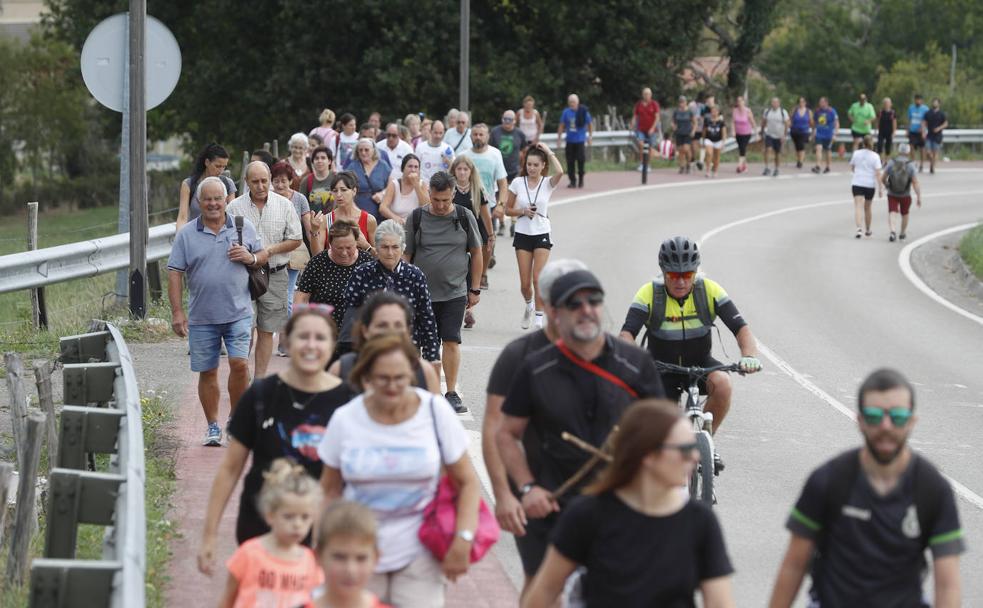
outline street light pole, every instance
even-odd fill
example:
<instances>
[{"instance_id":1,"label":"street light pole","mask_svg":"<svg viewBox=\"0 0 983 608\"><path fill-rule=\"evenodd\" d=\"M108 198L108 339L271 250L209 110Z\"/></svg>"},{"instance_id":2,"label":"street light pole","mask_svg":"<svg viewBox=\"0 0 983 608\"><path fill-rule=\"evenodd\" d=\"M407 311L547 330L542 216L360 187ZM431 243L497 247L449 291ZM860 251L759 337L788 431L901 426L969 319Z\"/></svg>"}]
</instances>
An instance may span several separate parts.
<instances>
[{"instance_id":1,"label":"street light pole","mask_svg":"<svg viewBox=\"0 0 983 608\"><path fill-rule=\"evenodd\" d=\"M470 112L469 103L469 62L470 40L470 0L461 0L460 9L460 79L459 106L461 110Z\"/></svg>"},{"instance_id":2,"label":"street light pole","mask_svg":"<svg viewBox=\"0 0 983 608\"><path fill-rule=\"evenodd\" d=\"M129 295L129 305L131 316L136 319L143 319L146 315L146 261L148 234L148 220L146 174L146 105L145 60L146 0L130 0L129 23L129 63L127 67L129 76L129 175L130 213L129 230L130 234Z\"/></svg>"}]
</instances>

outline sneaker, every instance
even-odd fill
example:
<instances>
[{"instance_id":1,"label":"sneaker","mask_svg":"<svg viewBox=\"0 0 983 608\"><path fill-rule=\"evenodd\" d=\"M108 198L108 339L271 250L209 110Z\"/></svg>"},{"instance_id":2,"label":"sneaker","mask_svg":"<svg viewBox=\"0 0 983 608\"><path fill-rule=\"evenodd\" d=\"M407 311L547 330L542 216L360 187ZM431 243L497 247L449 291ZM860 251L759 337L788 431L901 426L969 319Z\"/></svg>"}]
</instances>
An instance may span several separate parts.
<instances>
[{"instance_id":1,"label":"sneaker","mask_svg":"<svg viewBox=\"0 0 983 608\"><path fill-rule=\"evenodd\" d=\"M489 261L489 269L490 269L494 268L497 263L496 257L495 256L493 252Z\"/></svg>"},{"instance_id":2,"label":"sneaker","mask_svg":"<svg viewBox=\"0 0 983 608\"><path fill-rule=\"evenodd\" d=\"M719 475L719 473L725 469L725 464L718 452L714 452L713 458L714 462L714 476Z\"/></svg>"},{"instance_id":3,"label":"sneaker","mask_svg":"<svg viewBox=\"0 0 983 608\"><path fill-rule=\"evenodd\" d=\"M575 188L577 187L575 182L570 182L567 187L570 188Z\"/></svg>"},{"instance_id":4,"label":"sneaker","mask_svg":"<svg viewBox=\"0 0 983 608\"><path fill-rule=\"evenodd\" d=\"M770 174L770 169L767 168L767 167L763 170L762 175L763 176L769 176Z\"/></svg>"},{"instance_id":5,"label":"sneaker","mask_svg":"<svg viewBox=\"0 0 983 608\"><path fill-rule=\"evenodd\" d=\"M932 167L930 169L930 174L934 174L935 173L935 169L936 168Z\"/></svg>"},{"instance_id":6,"label":"sneaker","mask_svg":"<svg viewBox=\"0 0 983 608\"><path fill-rule=\"evenodd\" d=\"M896 233L893 231L892 231L889 236L889 240L890 242L894 242L896 239Z\"/></svg>"},{"instance_id":7,"label":"sneaker","mask_svg":"<svg viewBox=\"0 0 983 608\"><path fill-rule=\"evenodd\" d=\"M510 223L510 225L509 232L511 237L515 237L515 223L514 221Z\"/></svg>"},{"instance_id":8,"label":"sneaker","mask_svg":"<svg viewBox=\"0 0 983 608\"><path fill-rule=\"evenodd\" d=\"M679 175L680 174L682 174L685 172L685 168L682 166L680 166L678 170Z\"/></svg>"},{"instance_id":9,"label":"sneaker","mask_svg":"<svg viewBox=\"0 0 983 608\"><path fill-rule=\"evenodd\" d=\"M903 232L899 234L898 238L902 241L906 239L906 233L903 233Z\"/></svg>"},{"instance_id":10,"label":"sneaker","mask_svg":"<svg viewBox=\"0 0 983 608\"><path fill-rule=\"evenodd\" d=\"M697 161L696 164L698 170L703 170L704 166L704 163L700 161Z\"/></svg>"},{"instance_id":11,"label":"sneaker","mask_svg":"<svg viewBox=\"0 0 983 608\"><path fill-rule=\"evenodd\" d=\"M521 329L525 330L529 328L532 318L534 312L533 308L527 306L524 311L521 323L520 324Z\"/></svg>"},{"instance_id":12,"label":"sneaker","mask_svg":"<svg viewBox=\"0 0 983 608\"><path fill-rule=\"evenodd\" d=\"M831 171L829 167L826 167L823 171L822 173L824 174L828 174Z\"/></svg>"},{"instance_id":13,"label":"sneaker","mask_svg":"<svg viewBox=\"0 0 983 608\"><path fill-rule=\"evenodd\" d=\"M487 275L482 275L482 277L480 281L480 288L481 290L485 290L489 289L489 284L488 280ZM491 267L491 264L488 266Z\"/></svg>"},{"instance_id":14,"label":"sneaker","mask_svg":"<svg viewBox=\"0 0 983 608\"><path fill-rule=\"evenodd\" d=\"M534 324L537 329L542 329L544 326L544 314L541 312L536 312L535 316L535 320Z\"/></svg>"},{"instance_id":15,"label":"sneaker","mask_svg":"<svg viewBox=\"0 0 983 608\"><path fill-rule=\"evenodd\" d=\"M776 167L772 173L772 177L777 177L779 173L779 171Z\"/></svg>"},{"instance_id":16,"label":"sneaker","mask_svg":"<svg viewBox=\"0 0 983 608\"><path fill-rule=\"evenodd\" d=\"M856 239L858 239L862 238L863 234L863 229L861 228L857 228L855 236Z\"/></svg>"},{"instance_id":17,"label":"sneaker","mask_svg":"<svg viewBox=\"0 0 983 608\"><path fill-rule=\"evenodd\" d=\"M465 311L464 324L464 329L470 329L474 326L476 321L474 316L470 309Z\"/></svg>"},{"instance_id":18,"label":"sneaker","mask_svg":"<svg viewBox=\"0 0 983 608\"><path fill-rule=\"evenodd\" d=\"M821 169L819 165L815 166L811 169L811 172L815 174L819 174L821 173Z\"/></svg>"},{"instance_id":19,"label":"sneaker","mask_svg":"<svg viewBox=\"0 0 983 608\"><path fill-rule=\"evenodd\" d=\"M644 167L643 167L642 163L641 165L640 163L636 169L637 172L642 172Z\"/></svg>"},{"instance_id":20,"label":"sneaker","mask_svg":"<svg viewBox=\"0 0 983 608\"><path fill-rule=\"evenodd\" d=\"M454 409L455 413L459 414L468 413L468 407L464 406L461 397L455 392L447 392L444 396Z\"/></svg>"},{"instance_id":21,"label":"sneaker","mask_svg":"<svg viewBox=\"0 0 983 608\"><path fill-rule=\"evenodd\" d=\"M865 233L866 238L867 237L871 237L872 236L872 232L871 230L867 230Z\"/></svg>"},{"instance_id":22,"label":"sneaker","mask_svg":"<svg viewBox=\"0 0 983 608\"><path fill-rule=\"evenodd\" d=\"M500 221L497 228L496 233L497 236L504 236L505 229L505 225L504 221Z\"/></svg>"},{"instance_id":23,"label":"sneaker","mask_svg":"<svg viewBox=\"0 0 983 608\"><path fill-rule=\"evenodd\" d=\"M803 163L801 161L797 161L796 163L796 167L797 169L801 169L803 167Z\"/></svg>"},{"instance_id":24,"label":"sneaker","mask_svg":"<svg viewBox=\"0 0 983 608\"><path fill-rule=\"evenodd\" d=\"M282 345L277 348L275 355L279 357L289 357L289 355L285 348Z\"/></svg>"},{"instance_id":25,"label":"sneaker","mask_svg":"<svg viewBox=\"0 0 983 608\"><path fill-rule=\"evenodd\" d=\"M208 424L206 436L202 444L203 446L212 447L216 447L221 446L222 432L217 422L213 422Z\"/></svg>"}]
</instances>

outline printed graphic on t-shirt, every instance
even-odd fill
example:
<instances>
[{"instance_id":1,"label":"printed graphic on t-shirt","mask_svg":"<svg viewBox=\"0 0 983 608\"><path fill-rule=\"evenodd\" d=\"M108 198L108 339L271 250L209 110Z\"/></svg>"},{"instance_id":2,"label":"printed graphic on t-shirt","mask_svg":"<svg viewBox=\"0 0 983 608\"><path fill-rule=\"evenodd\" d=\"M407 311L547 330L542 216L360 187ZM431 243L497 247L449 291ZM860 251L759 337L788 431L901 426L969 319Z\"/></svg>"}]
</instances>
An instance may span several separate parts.
<instances>
[{"instance_id":1,"label":"printed graphic on t-shirt","mask_svg":"<svg viewBox=\"0 0 983 608\"><path fill-rule=\"evenodd\" d=\"M312 461L318 460L317 448L323 437L326 427L322 425L302 424L293 429L291 436L291 447L304 457Z\"/></svg>"},{"instance_id":2,"label":"printed graphic on t-shirt","mask_svg":"<svg viewBox=\"0 0 983 608\"><path fill-rule=\"evenodd\" d=\"M412 446L366 446L347 449L341 459L343 478L348 482L351 493L349 498L375 511L395 515L419 511L432 497L432 484L436 470L425 448ZM360 483L362 479L372 482Z\"/></svg>"}]
</instances>

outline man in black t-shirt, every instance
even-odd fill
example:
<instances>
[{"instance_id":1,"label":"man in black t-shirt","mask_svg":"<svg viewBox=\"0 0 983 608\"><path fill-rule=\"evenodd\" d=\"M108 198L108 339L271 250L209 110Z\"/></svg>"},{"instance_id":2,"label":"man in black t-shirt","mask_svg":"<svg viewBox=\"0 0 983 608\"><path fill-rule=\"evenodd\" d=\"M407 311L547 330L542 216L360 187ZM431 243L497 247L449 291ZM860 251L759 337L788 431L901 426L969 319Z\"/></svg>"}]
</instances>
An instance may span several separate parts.
<instances>
[{"instance_id":1,"label":"man in black t-shirt","mask_svg":"<svg viewBox=\"0 0 983 608\"><path fill-rule=\"evenodd\" d=\"M553 282L549 299L559 340L527 356L517 372L502 406L505 416L495 435L496 445L509 476L519 491L526 523L525 532L518 545L528 582L542 561L558 511L592 479L589 473L560 496L554 493L591 460L591 455L562 438L564 431L596 447L603 444L626 408L638 398L665 396L662 384L653 362L645 351L603 332L603 289L595 276L585 269L564 274ZM522 445L526 430L530 427L536 432L538 452L524 452Z\"/></svg>"},{"instance_id":2,"label":"man in black t-shirt","mask_svg":"<svg viewBox=\"0 0 983 608\"><path fill-rule=\"evenodd\" d=\"M495 443L495 434L502 421L502 406L512 382L528 355L537 351L552 343L556 338L555 313L551 306L546 305L546 323L544 328L524 335L508 344L496 360L488 381L485 414L482 424L482 451L495 499L496 516L501 528L520 537L525 534L526 519L521 505L508 481L506 471ZM549 293L553 284L560 276L576 270L587 270L586 265L575 259L558 259L546 264L540 274L539 287L542 293ZM532 429L527 429L522 441L527 456L537 443Z\"/></svg>"},{"instance_id":3,"label":"man in black t-shirt","mask_svg":"<svg viewBox=\"0 0 983 608\"><path fill-rule=\"evenodd\" d=\"M842 454L812 472L786 524L792 535L772 593L770 608L790 607L810 566L813 585L809 593L814 605L824 608L851 608L861 606L889 606L899 608L923 608L924 549L932 552L936 608L960 607L959 554L964 551L964 542L952 489L935 468L909 448L906 441L915 423L913 387L900 373L885 368L872 373L860 386L858 422L865 442L862 448Z\"/></svg>"},{"instance_id":4,"label":"man in black t-shirt","mask_svg":"<svg viewBox=\"0 0 983 608\"><path fill-rule=\"evenodd\" d=\"M930 162L930 173L934 174L936 162L940 151L942 147L944 129L948 127L948 123L946 115L941 109L941 103L940 99L936 97L931 101L931 109L926 112L922 124L922 130Z\"/></svg>"}]
</instances>

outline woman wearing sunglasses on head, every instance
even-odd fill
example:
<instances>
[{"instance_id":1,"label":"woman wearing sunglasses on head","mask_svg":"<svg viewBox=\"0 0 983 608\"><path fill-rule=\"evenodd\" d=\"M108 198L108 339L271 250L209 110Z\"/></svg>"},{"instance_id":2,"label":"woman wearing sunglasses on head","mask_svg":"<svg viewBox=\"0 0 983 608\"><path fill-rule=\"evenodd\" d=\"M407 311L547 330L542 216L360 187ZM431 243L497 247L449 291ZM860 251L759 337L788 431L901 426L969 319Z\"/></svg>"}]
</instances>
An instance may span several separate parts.
<instances>
[{"instance_id":1,"label":"woman wearing sunglasses on head","mask_svg":"<svg viewBox=\"0 0 983 608\"><path fill-rule=\"evenodd\" d=\"M584 493L561 512L544 561L523 599L522 608L553 607L567 579L580 566L585 566L582 605L588 608L614 606L621 608L660 606L694 606L694 595L698 591L706 608L734 607L731 580L733 571L718 521L708 506L689 500L680 487L685 486L696 462L697 446L691 426L672 402L646 399L632 405L621 419L610 465Z\"/></svg>"}]
</instances>

